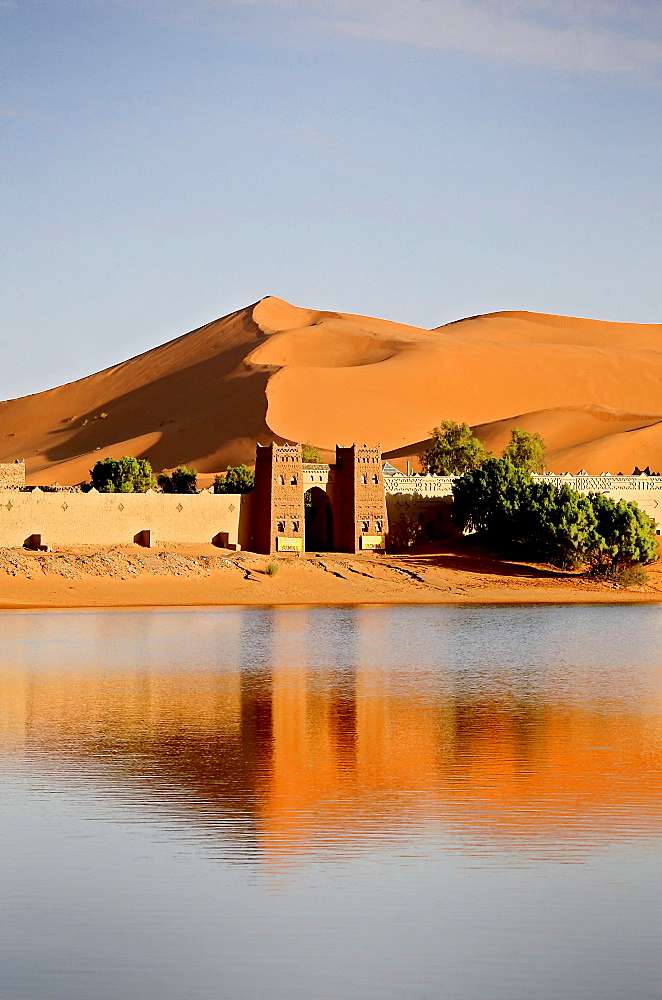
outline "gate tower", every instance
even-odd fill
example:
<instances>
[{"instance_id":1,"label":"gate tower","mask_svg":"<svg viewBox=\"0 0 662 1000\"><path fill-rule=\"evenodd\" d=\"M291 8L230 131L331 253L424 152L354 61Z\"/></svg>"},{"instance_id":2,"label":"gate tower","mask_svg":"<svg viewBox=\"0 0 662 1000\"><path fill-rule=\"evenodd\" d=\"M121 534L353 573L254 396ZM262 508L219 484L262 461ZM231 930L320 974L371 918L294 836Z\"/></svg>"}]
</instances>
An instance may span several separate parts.
<instances>
[{"instance_id":1,"label":"gate tower","mask_svg":"<svg viewBox=\"0 0 662 1000\"><path fill-rule=\"evenodd\" d=\"M387 515L380 446L354 445L347 447L336 446L334 515L336 519L336 543L338 551L353 553L366 550L383 550L387 528Z\"/></svg>"},{"instance_id":2,"label":"gate tower","mask_svg":"<svg viewBox=\"0 0 662 1000\"><path fill-rule=\"evenodd\" d=\"M302 455L300 445L280 445L274 443L263 447L258 444L256 452L253 510L253 538L256 551L271 554L279 552L302 552L304 535L304 501Z\"/></svg>"}]
</instances>

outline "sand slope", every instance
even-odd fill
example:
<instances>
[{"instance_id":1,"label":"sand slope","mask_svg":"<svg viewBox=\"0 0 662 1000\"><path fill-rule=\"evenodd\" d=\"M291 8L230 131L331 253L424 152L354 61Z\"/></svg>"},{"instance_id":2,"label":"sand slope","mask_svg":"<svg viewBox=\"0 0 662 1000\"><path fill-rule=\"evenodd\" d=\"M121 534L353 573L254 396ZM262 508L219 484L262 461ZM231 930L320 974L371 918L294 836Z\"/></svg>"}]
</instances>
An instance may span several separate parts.
<instances>
[{"instance_id":1,"label":"sand slope","mask_svg":"<svg viewBox=\"0 0 662 1000\"><path fill-rule=\"evenodd\" d=\"M446 418L472 423L491 449L500 451L513 425L540 431L547 440L552 471L629 472L636 465L662 472L662 325L623 324L520 312L504 312L470 318L430 330L350 314L304 309L271 296L140 356L79 381L32 396L0 403L0 462L26 457L30 482L79 482L99 456L130 454L147 456L157 470L185 462L207 473L253 457L256 440L311 441L329 457L336 443L381 442L385 454L395 457L415 456L433 426Z\"/></svg>"}]
</instances>

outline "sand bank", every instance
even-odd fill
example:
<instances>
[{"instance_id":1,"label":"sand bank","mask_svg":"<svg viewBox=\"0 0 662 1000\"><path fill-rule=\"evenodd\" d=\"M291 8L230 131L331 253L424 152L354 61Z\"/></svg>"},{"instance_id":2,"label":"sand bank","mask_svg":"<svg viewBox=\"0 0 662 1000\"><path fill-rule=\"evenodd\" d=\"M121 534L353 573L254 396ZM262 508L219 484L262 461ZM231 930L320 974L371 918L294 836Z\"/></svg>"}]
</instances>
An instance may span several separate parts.
<instances>
[{"instance_id":1,"label":"sand bank","mask_svg":"<svg viewBox=\"0 0 662 1000\"><path fill-rule=\"evenodd\" d=\"M626 590L539 565L509 562L491 557L473 546L461 544L398 556L311 554L299 559L274 559L250 553L223 553L210 545L172 547L147 551L134 546L33 553L9 549L0 550L0 609L247 605L390 604L407 603L574 603L662 602L662 566L658 563L649 568L650 583ZM270 575L267 568L271 561L279 566L275 575Z\"/></svg>"}]
</instances>

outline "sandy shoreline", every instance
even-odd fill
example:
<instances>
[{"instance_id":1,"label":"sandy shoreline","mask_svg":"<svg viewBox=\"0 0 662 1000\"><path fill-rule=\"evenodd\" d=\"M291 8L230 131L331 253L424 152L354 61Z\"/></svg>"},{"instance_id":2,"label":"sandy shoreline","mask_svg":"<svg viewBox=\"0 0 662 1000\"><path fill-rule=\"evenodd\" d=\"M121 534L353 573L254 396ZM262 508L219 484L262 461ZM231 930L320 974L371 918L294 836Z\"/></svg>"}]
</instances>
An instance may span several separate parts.
<instances>
[{"instance_id":1,"label":"sandy shoreline","mask_svg":"<svg viewBox=\"0 0 662 1000\"><path fill-rule=\"evenodd\" d=\"M335 553L277 560L251 553L222 553L211 545L170 547L159 550L144 550L136 546L114 547L103 550L80 549L37 554L13 549L0 550L0 610L87 608L143 608L166 607L439 604L647 603L662 602L662 568L658 562L649 568L649 584L624 590L543 566L494 559L474 546L459 544L432 551L420 551L398 556L353 556ZM274 577L267 572L268 563L277 561L278 569Z\"/></svg>"}]
</instances>

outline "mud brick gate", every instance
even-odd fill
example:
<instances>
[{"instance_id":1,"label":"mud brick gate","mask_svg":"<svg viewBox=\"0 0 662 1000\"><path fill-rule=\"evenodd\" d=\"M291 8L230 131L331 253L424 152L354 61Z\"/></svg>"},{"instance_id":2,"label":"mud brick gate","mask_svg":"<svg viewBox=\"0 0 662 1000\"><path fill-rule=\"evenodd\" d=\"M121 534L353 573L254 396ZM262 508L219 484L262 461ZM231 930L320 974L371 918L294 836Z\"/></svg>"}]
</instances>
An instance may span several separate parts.
<instances>
[{"instance_id":1,"label":"mud brick gate","mask_svg":"<svg viewBox=\"0 0 662 1000\"><path fill-rule=\"evenodd\" d=\"M321 550L353 553L384 550L388 527L380 445L336 447L336 462L332 465L302 462L301 445L275 444L257 446L253 498L253 544L256 551L270 554Z\"/></svg>"}]
</instances>

